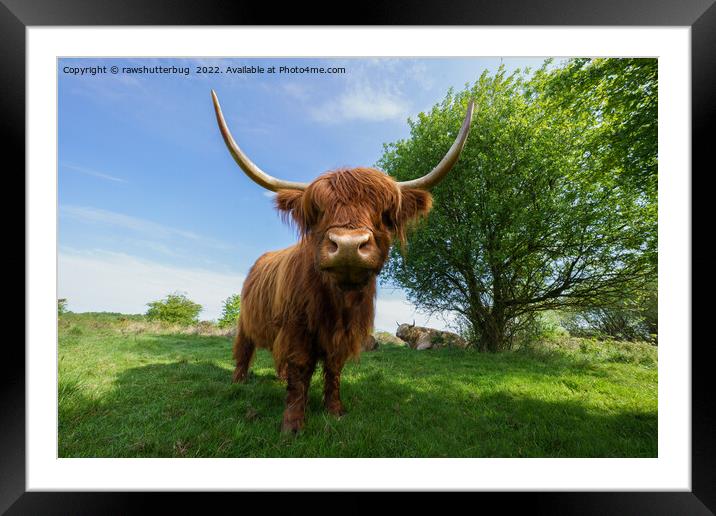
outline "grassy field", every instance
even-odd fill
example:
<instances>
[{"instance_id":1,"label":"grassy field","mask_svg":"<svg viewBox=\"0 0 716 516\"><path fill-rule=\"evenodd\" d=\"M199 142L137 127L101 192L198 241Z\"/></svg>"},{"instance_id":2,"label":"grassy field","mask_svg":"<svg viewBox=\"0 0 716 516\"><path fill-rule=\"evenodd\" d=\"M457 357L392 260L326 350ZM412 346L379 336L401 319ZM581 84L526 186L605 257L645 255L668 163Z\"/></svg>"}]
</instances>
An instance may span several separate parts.
<instances>
[{"instance_id":1,"label":"grassy field","mask_svg":"<svg viewBox=\"0 0 716 516\"><path fill-rule=\"evenodd\" d=\"M415 351L380 338L379 350L362 354L361 361L347 365L343 375L342 395L348 414L339 421L322 410L320 368L313 377L305 429L297 438L279 434L285 391L283 384L276 378L269 353L259 350L248 383L232 385L231 338L215 334L207 327L192 331L146 324L141 317L112 314L64 314L59 321L59 457L655 457L657 453L657 350L650 345L562 338L513 352L492 355L453 349Z\"/></svg>"}]
</instances>

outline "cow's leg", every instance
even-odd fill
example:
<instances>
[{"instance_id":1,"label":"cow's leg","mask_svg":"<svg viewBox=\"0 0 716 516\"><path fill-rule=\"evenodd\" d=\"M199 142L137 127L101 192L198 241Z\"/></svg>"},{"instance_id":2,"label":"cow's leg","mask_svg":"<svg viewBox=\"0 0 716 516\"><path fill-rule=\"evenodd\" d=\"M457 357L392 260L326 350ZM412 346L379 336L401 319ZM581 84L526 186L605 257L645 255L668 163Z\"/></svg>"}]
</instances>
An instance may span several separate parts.
<instances>
[{"instance_id":1,"label":"cow's leg","mask_svg":"<svg viewBox=\"0 0 716 516\"><path fill-rule=\"evenodd\" d=\"M283 363L277 367L277 377L282 381L286 382L288 378L287 365L285 362Z\"/></svg>"},{"instance_id":2,"label":"cow's leg","mask_svg":"<svg viewBox=\"0 0 716 516\"><path fill-rule=\"evenodd\" d=\"M251 362L255 353L255 346L254 342L239 331L234 342L233 353L236 363L236 367L233 376L233 383L242 383L246 380Z\"/></svg>"},{"instance_id":3,"label":"cow's leg","mask_svg":"<svg viewBox=\"0 0 716 516\"><path fill-rule=\"evenodd\" d=\"M304 427L305 410L308 398L308 394L311 378L315 369L316 361L315 357L310 357L299 362L289 360L286 365L287 383L287 388L286 407L284 412L281 430L285 433L296 433Z\"/></svg>"},{"instance_id":4,"label":"cow's leg","mask_svg":"<svg viewBox=\"0 0 716 516\"><path fill-rule=\"evenodd\" d=\"M340 397L340 384L341 372L345 362L346 361L326 360L323 365L324 383L324 405L327 411L334 415L339 417L346 414Z\"/></svg>"}]
</instances>

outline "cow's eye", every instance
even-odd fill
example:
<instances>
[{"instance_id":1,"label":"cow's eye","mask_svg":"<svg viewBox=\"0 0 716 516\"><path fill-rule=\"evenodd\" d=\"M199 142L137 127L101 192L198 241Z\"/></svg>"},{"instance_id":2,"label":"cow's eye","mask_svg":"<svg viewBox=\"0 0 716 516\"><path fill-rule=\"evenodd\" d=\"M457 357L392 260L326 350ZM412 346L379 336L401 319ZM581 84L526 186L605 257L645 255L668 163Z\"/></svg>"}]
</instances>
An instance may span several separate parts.
<instances>
[{"instance_id":1,"label":"cow's eye","mask_svg":"<svg viewBox=\"0 0 716 516\"><path fill-rule=\"evenodd\" d=\"M390 229L394 229L394 225L393 220L389 211L385 211L382 215L382 221L385 226Z\"/></svg>"}]
</instances>

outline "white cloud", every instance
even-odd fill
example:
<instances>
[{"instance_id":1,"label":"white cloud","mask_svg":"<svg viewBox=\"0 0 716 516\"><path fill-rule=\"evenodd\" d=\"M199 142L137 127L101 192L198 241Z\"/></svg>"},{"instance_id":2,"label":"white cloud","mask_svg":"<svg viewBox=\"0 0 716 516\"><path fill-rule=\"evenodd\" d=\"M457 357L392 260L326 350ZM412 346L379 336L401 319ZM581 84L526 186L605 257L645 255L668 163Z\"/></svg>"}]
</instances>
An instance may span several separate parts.
<instances>
[{"instance_id":1,"label":"white cloud","mask_svg":"<svg viewBox=\"0 0 716 516\"><path fill-rule=\"evenodd\" d=\"M308 112L316 121L324 123L338 123L351 120L374 121L396 120L404 121L410 113L411 107L406 91L413 89L416 85L425 90L433 89L436 79L430 75L427 65L421 60L397 58L339 59L330 65L346 67L349 73L346 77L344 88L337 96L318 105L308 106L307 100L311 97L305 87L299 88L292 86L284 89L286 93L307 105Z\"/></svg>"},{"instance_id":2,"label":"white cloud","mask_svg":"<svg viewBox=\"0 0 716 516\"><path fill-rule=\"evenodd\" d=\"M191 239L199 239L198 235L194 233L173 228L143 219L119 213L92 207L88 207L68 205L64 205L59 208L61 213L82 221L111 225L135 231L164 237L173 236L179 236Z\"/></svg>"},{"instance_id":3,"label":"white cloud","mask_svg":"<svg viewBox=\"0 0 716 516\"><path fill-rule=\"evenodd\" d=\"M300 83L292 82L284 83L281 86L282 91L291 97L301 101L306 101L310 99L309 88L305 85Z\"/></svg>"},{"instance_id":4,"label":"white cloud","mask_svg":"<svg viewBox=\"0 0 716 516\"><path fill-rule=\"evenodd\" d=\"M168 238L177 237L202 243L218 249L233 249L232 245L188 231L168 226L137 217L98 208L82 206L62 205L60 209L60 214L87 223L102 224L122 228L146 235L153 238Z\"/></svg>"},{"instance_id":5,"label":"white cloud","mask_svg":"<svg viewBox=\"0 0 716 516\"><path fill-rule=\"evenodd\" d=\"M186 292L189 298L202 305L204 309L200 314L201 320L215 319L220 316L223 300L233 294L240 292L245 277L242 273L218 272L204 269L176 267L142 259L125 254L105 251L74 251L62 250L58 258L58 297L68 299L68 308L75 312L96 311L107 311L125 313L145 313L147 308L146 303L160 299L175 291Z\"/></svg>"},{"instance_id":6,"label":"white cloud","mask_svg":"<svg viewBox=\"0 0 716 516\"><path fill-rule=\"evenodd\" d=\"M408 112L408 103L397 91L387 86L378 86L365 82L355 84L350 84L347 89L336 97L316 107L310 108L309 112L315 121L326 123L337 123L349 120L378 121L393 119L406 119Z\"/></svg>"},{"instance_id":7,"label":"white cloud","mask_svg":"<svg viewBox=\"0 0 716 516\"><path fill-rule=\"evenodd\" d=\"M70 164L63 164L62 167L79 172L88 175L104 179L111 181L116 182L126 183L127 181L121 178L112 175L97 171L93 169L78 166Z\"/></svg>"},{"instance_id":8,"label":"white cloud","mask_svg":"<svg viewBox=\"0 0 716 516\"><path fill-rule=\"evenodd\" d=\"M427 65L421 61L416 61L406 68L405 74L406 78L415 83L419 84L422 89L427 90L432 90L435 85L435 77L430 74Z\"/></svg>"}]
</instances>

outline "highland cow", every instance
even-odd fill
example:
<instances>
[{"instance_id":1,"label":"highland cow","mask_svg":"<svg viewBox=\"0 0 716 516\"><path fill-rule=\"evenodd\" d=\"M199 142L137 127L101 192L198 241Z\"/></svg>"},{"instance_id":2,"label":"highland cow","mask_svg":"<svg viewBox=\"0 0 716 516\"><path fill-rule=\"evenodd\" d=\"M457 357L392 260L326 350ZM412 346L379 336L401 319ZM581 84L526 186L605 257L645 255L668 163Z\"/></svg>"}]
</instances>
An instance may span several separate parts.
<instances>
[{"instance_id":1,"label":"highland cow","mask_svg":"<svg viewBox=\"0 0 716 516\"><path fill-rule=\"evenodd\" d=\"M462 337L452 332L436 330L431 328L415 326L415 321L412 325L407 323L399 324L395 335L402 340L412 349L420 350L444 348L445 347L466 348L468 344Z\"/></svg>"},{"instance_id":2,"label":"highland cow","mask_svg":"<svg viewBox=\"0 0 716 516\"><path fill-rule=\"evenodd\" d=\"M341 169L325 173L310 183L289 182L272 177L254 164L236 144L226 124L216 94L211 92L219 128L229 151L241 169L256 183L276 193L275 205L284 218L293 220L300 234L298 243L288 248L263 254L250 269L242 289L242 311L232 351L236 364L233 382L245 382L256 346L271 350L277 373L287 381L287 395L281 430L286 433L302 430L309 385L317 363L322 362L324 380L324 406L329 413L340 416L345 412L340 395L340 381L342 369L349 358L357 357L373 326L376 277L387 259L391 243L395 239L404 244L409 226L428 213L432 205L430 190L447 174L457 160L468 136L473 109L472 101L468 106L465 119L453 145L434 169L418 179L400 182L373 168Z\"/></svg>"}]
</instances>

